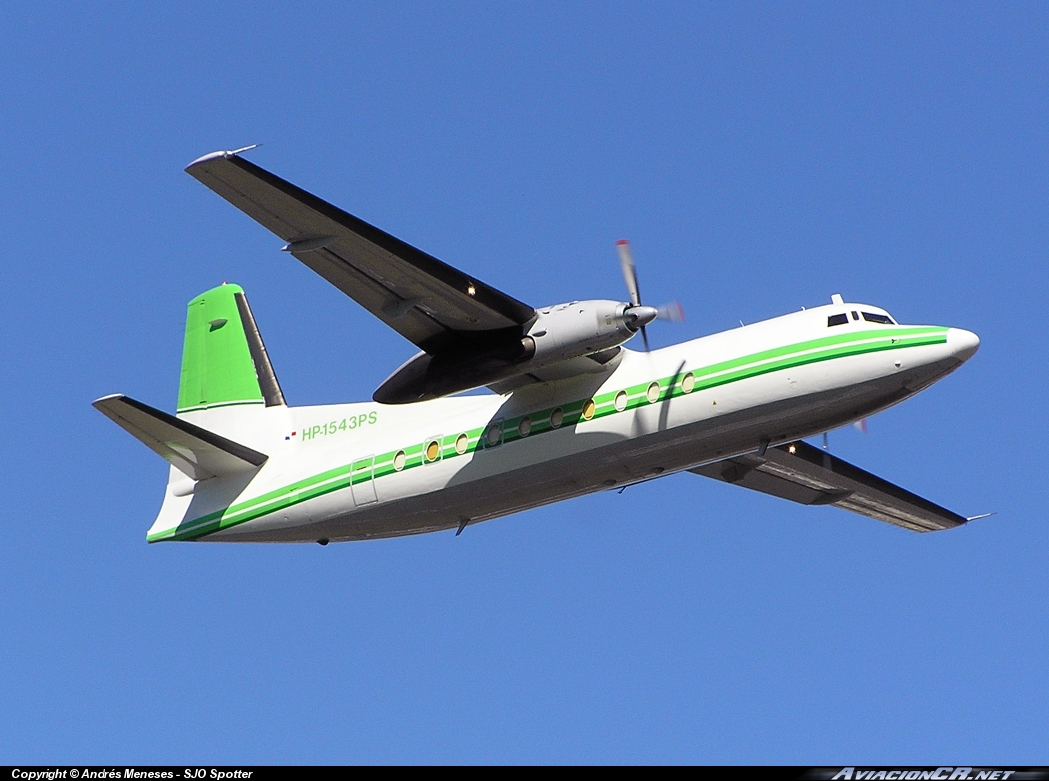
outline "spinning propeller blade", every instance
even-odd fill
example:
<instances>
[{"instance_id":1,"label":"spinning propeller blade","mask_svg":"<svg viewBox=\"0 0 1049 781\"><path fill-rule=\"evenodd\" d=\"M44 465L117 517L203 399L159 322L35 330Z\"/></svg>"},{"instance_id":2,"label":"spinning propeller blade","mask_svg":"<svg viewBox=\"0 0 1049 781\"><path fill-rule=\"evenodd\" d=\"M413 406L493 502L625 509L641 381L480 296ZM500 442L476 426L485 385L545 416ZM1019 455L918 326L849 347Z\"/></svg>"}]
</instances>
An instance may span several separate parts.
<instances>
[{"instance_id":1,"label":"spinning propeller blade","mask_svg":"<svg viewBox=\"0 0 1049 781\"><path fill-rule=\"evenodd\" d=\"M617 245L621 266L629 296L632 306L640 306L641 302L638 282L636 270L629 241L622 239L617 241Z\"/></svg>"},{"instance_id":2,"label":"spinning propeller blade","mask_svg":"<svg viewBox=\"0 0 1049 781\"><path fill-rule=\"evenodd\" d=\"M642 306L637 273L629 241L622 239L616 242L621 266L631 305L625 314L631 317L631 321L637 323L637 327L641 332L646 352L651 351L646 330L646 325L656 319L663 319L670 322L679 323L684 321L684 315L683 310L679 302L673 301L658 307Z\"/></svg>"},{"instance_id":3,"label":"spinning propeller blade","mask_svg":"<svg viewBox=\"0 0 1049 781\"><path fill-rule=\"evenodd\" d=\"M681 304L675 300L656 307L658 313L657 318L665 320L675 323L683 323L685 319L683 309Z\"/></svg>"}]
</instances>

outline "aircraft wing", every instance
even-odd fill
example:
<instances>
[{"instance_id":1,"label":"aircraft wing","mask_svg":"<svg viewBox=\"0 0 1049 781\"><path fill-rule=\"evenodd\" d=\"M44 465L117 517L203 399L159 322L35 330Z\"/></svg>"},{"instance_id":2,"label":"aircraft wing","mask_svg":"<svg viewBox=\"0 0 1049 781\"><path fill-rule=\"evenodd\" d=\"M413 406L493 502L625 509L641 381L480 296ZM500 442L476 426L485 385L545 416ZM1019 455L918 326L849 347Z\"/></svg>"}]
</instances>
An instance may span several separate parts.
<instances>
[{"instance_id":1,"label":"aircraft wing","mask_svg":"<svg viewBox=\"0 0 1049 781\"><path fill-rule=\"evenodd\" d=\"M763 456L749 454L691 469L692 473L730 483L803 504L814 505L828 504L914 531L924 532L948 529L965 524L967 519L802 441L786 445L768 448Z\"/></svg>"},{"instance_id":2,"label":"aircraft wing","mask_svg":"<svg viewBox=\"0 0 1049 781\"><path fill-rule=\"evenodd\" d=\"M481 349L515 334L520 338L522 326L535 319L535 309L481 282L238 156L235 152L216 152L197 159L186 168L187 172L285 241L287 251L410 341L431 355Z\"/></svg>"}]
</instances>

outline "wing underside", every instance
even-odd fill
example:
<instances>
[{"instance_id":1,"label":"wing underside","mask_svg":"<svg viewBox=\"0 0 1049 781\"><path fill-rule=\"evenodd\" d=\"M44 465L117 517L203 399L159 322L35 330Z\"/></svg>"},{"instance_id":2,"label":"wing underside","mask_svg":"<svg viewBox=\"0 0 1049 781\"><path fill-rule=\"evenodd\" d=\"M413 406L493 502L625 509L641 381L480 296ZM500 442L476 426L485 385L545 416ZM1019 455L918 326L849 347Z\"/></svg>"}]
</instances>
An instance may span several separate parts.
<instances>
[{"instance_id":1,"label":"wing underside","mask_svg":"<svg viewBox=\"0 0 1049 781\"><path fill-rule=\"evenodd\" d=\"M768 449L763 455L749 454L688 470L694 473L806 505L831 505L914 531L925 532L954 528L966 523L967 519L802 441Z\"/></svg>"},{"instance_id":2,"label":"wing underside","mask_svg":"<svg viewBox=\"0 0 1049 781\"><path fill-rule=\"evenodd\" d=\"M194 161L186 171L285 241L291 254L425 352L435 354L480 349L521 333L521 327L535 318L535 309L487 285L232 153L217 152Z\"/></svg>"}]
</instances>

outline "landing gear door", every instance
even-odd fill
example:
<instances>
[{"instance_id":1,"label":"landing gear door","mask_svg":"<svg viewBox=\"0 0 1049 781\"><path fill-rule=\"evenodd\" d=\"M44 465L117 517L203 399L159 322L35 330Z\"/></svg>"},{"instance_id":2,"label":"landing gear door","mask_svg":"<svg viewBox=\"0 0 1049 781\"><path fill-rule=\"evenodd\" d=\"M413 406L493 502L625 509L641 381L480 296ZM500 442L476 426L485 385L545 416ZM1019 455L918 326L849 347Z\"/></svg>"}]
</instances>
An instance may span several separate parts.
<instances>
[{"instance_id":1,"label":"landing gear door","mask_svg":"<svg viewBox=\"0 0 1049 781\"><path fill-rule=\"evenodd\" d=\"M374 454L354 461L351 467L351 490L355 505L359 507L377 502L377 496L374 481Z\"/></svg>"}]
</instances>

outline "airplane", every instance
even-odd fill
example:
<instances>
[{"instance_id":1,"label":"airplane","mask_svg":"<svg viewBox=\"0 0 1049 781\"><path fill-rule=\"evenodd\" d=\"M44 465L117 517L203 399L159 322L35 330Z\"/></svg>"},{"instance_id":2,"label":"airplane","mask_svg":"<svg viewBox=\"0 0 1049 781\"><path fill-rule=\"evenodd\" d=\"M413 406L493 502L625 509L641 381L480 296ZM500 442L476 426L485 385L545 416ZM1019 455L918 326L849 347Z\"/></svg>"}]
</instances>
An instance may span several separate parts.
<instances>
[{"instance_id":1,"label":"airplane","mask_svg":"<svg viewBox=\"0 0 1049 781\"><path fill-rule=\"evenodd\" d=\"M804 441L878 413L932 385L967 361L980 347L976 334L954 327L900 324L883 308L831 296L831 303L650 351L645 326L675 317L675 308L643 305L629 243L617 243L629 301L585 300L534 308L343 211L243 158L246 148L200 156L185 171L278 236L288 252L411 342L419 350L376 388L371 401L319 406L288 406L242 287L224 283L189 301L177 409L173 415L117 393L92 404L170 463L168 485L147 541L308 542L355 541L451 530L558 501L685 471L807 505L830 505L920 533L955 528L973 520L924 499ZM624 346L640 332L644 351Z\"/></svg>"}]
</instances>

